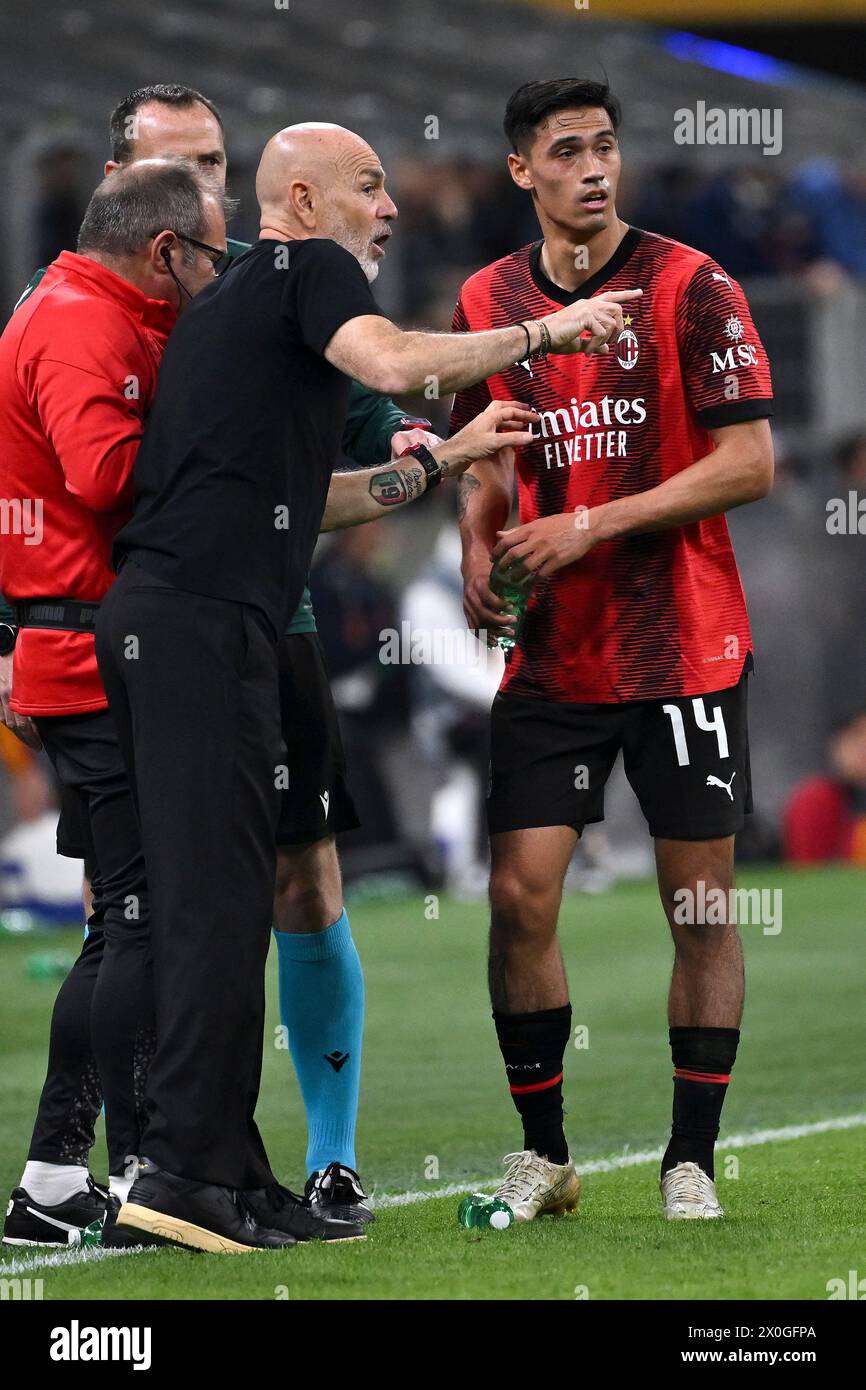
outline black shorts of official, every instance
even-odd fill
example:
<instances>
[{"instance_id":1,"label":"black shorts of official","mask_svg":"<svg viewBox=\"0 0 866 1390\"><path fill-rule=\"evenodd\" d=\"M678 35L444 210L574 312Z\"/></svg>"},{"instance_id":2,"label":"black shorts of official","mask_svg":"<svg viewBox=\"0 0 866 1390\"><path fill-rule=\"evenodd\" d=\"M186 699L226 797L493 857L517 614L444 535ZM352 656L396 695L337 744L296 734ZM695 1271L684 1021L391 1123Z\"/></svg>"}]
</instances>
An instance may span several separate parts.
<instances>
[{"instance_id":1,"label":"black shorts of official","mask_svg":"<svg viewBox=\"0 0 866 1390\"><path fill-rule=\"evenodd\" d=\"M618 753L622 750L625 774L637 797L653 837L693 841L726 837L739 831L752 804L747 718L747 682L752 658L748 659L737 686L703 695L613 704L564 704L497 694L492 709L491 744L491 781L487 807L489 833L566 824L580 833L585 825L604 820L604 790Z\"/></svg>"},{"instance_id":2,"label":"black shorts of official","mask_svg":"<svg viewBox=\"0 0 866 1390\"><path fill-rule=\"evenodd\" d=\"M287 847L313 843L338 832L354 829L360 824L346 780L346 762L337 715L320 641L316 632L287 634L278 642L279 688L282 734L288 750L288 786L282 791L277 837L278 846Z\"/></svg>"}]
</instances>

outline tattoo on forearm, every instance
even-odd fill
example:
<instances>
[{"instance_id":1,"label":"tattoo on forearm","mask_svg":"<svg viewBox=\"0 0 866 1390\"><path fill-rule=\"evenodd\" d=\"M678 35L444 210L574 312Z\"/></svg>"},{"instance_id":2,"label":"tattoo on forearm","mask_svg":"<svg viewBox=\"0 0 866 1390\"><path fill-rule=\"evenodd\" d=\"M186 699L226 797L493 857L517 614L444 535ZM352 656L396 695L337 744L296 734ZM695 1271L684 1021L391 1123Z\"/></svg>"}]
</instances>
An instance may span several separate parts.
<instances>
[{"instance_id":1,"label":"tattoo on forearm","mask_svg":"<svg viewBox=\"0 0 866 1390\"><path fill-rule=\"evenodd\" d=\"M460 479L458 487L458 520L463 521L468 505L469 497L472 492L480 487L480 482L476 477L470 474L464 474Z\"/></svg>"},{"instance_id":2,"label":"tattoo on forearm","mask_svg":"<svg viewBox=\"0 0 866 1390\"><path fill-rule=\"evenodd\" d=\"M408 501L412 501L423 494L426 490L426 475L422 465L417 465L411 468L404 470L403 475L405 480Z\"/></svg>"},{"instance_id":3,"label":"tattoo on forearm","mask_svg":"<svg viewBox=\"0 0 866 1390\"><path fill-rule=\"evenodd\" d=\"M390 470L375 475L370 479L369 490L370 494L374 501L385 507L399 505L405 502L407 494L403 477L399 470Z\"/></svg>"},{"instance_id":4,"label":"tattoo on forearm","mask_svg":"<svg viewBox=\"0 0 866 1390\"><path fill-rule=\"evenodd\" d=\"M394 469L375 474L371 479L369 485L370 496L381 506L386 507L398 506L414 500L424 492L424 469L420 466L403 469Z\"/></svg>"}]
</instances>

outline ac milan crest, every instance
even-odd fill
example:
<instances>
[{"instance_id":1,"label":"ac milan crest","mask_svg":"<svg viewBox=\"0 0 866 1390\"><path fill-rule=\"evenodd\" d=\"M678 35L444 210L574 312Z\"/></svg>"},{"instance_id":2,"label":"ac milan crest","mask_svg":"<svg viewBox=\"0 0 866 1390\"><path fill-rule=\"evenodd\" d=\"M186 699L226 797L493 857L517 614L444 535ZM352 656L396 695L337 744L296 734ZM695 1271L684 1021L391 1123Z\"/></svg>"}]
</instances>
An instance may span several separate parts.
<instances>
[{"instance_id":1,"label":"ac milan crest","mask_svg":"<svg viewBox=\"0 0 866 1390\"><path fill-rule=\"evenodd\" d=\"M617 358L623 370L631 370L636 365L639 354L639 345L635 332L630 328L624 328L617 338L616 346Z\"/></svg>"}]
</instances>

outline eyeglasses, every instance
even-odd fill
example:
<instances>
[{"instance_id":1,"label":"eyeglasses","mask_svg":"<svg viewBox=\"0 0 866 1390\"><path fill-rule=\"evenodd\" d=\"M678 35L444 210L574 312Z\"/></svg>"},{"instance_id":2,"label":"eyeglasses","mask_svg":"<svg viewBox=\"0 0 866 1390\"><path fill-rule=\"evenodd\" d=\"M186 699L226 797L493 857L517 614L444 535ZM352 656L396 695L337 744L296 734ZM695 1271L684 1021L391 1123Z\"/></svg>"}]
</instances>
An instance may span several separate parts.
<instances>
[{"instance_id":1,"label":"eyeglasses","mask_svg":"<svg viewBox=\"0 0 866 1390\"><path fill-rule=\"evenodd\" d=\"M220 276L228 267L232 259L231 253L226 249L219 249L185 235L176 233L177 240L185 242L206 253L210 258L214 271L215 276Z\"/></svg>"},{"instance_id":2,"label":"eyeglasses","mask_svg":"<svg viewBox=\"0 0 866 1390\"><path fill-rule=\"evenodd\" d=\"M233 258L231 253L226 249L216 248L186 235L174 232L176 239L191 245L207 254L212 264L215 276L220 276L229 266ZM151 236L157 236L159 232L153 232Z\"/></svg>"}]
</instances>

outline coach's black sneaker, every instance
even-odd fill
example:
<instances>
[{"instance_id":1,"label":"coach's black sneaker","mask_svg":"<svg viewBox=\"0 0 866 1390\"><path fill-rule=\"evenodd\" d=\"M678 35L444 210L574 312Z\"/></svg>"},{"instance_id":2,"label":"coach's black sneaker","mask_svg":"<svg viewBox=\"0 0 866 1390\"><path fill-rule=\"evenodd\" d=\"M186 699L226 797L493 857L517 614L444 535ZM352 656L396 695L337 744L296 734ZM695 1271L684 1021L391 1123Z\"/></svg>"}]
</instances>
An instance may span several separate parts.
<instances>
[{"instance_id":1,"label":"coach's black sneaker","mask_svg":"<svg viewBox=\"0 0 866 1390\"><path fill-rule=\"evenodd\" d=\"M144 1236L160 1244L168 1244L191 1250L215 1253L249 1253L259 1250L275 1250L292 1246L297 1242L293 1234L261 1226L244 1195L229 1188L180 1177L159 1169L149 1159L141 1158L138 1174L117 1216L116 1227L139 1237Z\"/></svg>"},{"instance_id":2,"label":"coach's black sneaker","mask_svg":"<svg viewBox=\"0 0 866 1390\"><path fill-rule=\"evenodd\" d=\"M134 1232L117 1226L117 1217L122 1204L118 1197L109 1193L103 1226L101 1244L107 1248L158 1248L163 1243L141 1232Z\"/></svg>"},{"instance_id":3,"label":"coach's black sneaker","mask_svg":"<svg viewBox=\"0 0 866 1390\"><path fill-rule=\"evenodd\" d=\"M308 1207L322 1215L345 1221L367 1223L375 1221L375 1213L365 1204L366 1194L357 1173L346 1165L334 1162L325 1168L312 1174L305 1185L304 1198Z\"/></svg>"},{"instance_id":4,"label":"coach's black sneaker","mask_svg":"<svg viewBox=\"0 0 866 1390\"><path fill-rule=\"evenodd\" d=\"M46 1206L33 1200L23 1187L12 1190L8 1204L2 1243L13 1246L41 1246L62 1247L99 1245L109 1193L97 1186L88 1175L87 1188L64 1202L54 1206Z\"/></svg>"},{"instance_id":5,"label":"coach's black sneaker","mask_svg":"<svg viewBox=\"0 0 866 1390\"><path fill-rule=\"evenodd\" d=\"M288 1233L300 1241L318 1240L331 1241L366 1239L365 1223L355 1217L339 1218L333 1212L310 1207L305 1200L279 1184L275 1183L266 1189L243 1193L258 1220L269 1227Z\"/></svg>"}]
</instances>

